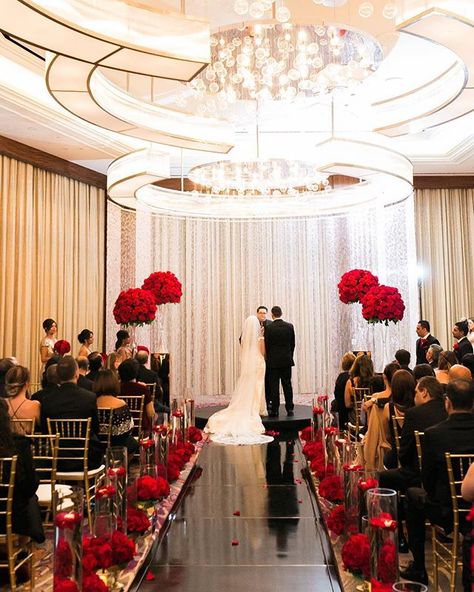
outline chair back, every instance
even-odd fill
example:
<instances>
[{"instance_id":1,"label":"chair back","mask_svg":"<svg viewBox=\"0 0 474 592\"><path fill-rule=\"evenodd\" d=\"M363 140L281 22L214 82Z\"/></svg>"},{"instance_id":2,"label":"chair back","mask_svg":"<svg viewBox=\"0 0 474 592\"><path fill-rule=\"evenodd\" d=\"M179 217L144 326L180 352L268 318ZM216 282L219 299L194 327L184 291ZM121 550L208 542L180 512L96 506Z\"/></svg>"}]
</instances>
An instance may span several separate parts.
<instances>
[{"instance_id":1,"label":"chair back","mask_svg":"<svg viewBox=\"0 0 474 592\"><path fill-rule=\"evenodd\" d=\"M9 541L9 545L11 544L12 528L12 513L15 479L17 463L17 455L10 457L0 457L0 542Z\"/></svg>"},{"instance_id":2,"label":"chair back","mask_svg":"<svg viewBox=\"0 0 474 592\"><path fill-rule=\"evenodd\" d=\"M461 518L465 518L470 511L472 504L465 501L461 494L461 484L470 466L474 461L474 453L457 454L446 452L445 455L446 459L449 482L453 513L454 531L457 532L459 528Z\"/></svg>"},{"instance_id":3,"label":"chair back","mask_svg":"<svg viewBox=\"0 0 474 592\"><path fill-rule=\"evenodd\" d=\"M91 419L55 419L47 418L48 430L51 435L59 434L59 442L58 463L60 471L77 471L80 464L82 471L87 472L88 468L88 459Z\"/></svg>"},{"instance_id":4,"label":"chair back","mask_svg":"<svg viewBox=\"0 0 474 592\"><path fill-rule=\"evenodd\" d=\"M424 434L424 432L418 431L415 430L414 433L416 446L418 461L420 472L422 468L422 445Z\"/></svg>"},{"instance_id":5,"label":"chair back","mask_svg":"<svg viewBox=\"0 0 474 592\"><path fill-rule=\"evenodd\" d=\"M147 387L148 388L153 402L155 401L156 393L156 383L145 383Z\"/></svg>"},{"instance_id":6,"label":"chair back","mask_svg":"<svg viewBox=\"0 0 474 592\"><path fill-rule=\"evenodd\" d=\"M35 418L30 419L26 419L11 418L10 420L12 432L16 434L23 435L29 435L34 433L35 429Z\"/></svg>"},{"instance_id":7,"label":"chair back","mask_svg":"<svg viewBox=\"0 0 474 592\"><path fill-rule=\"evenodd\" d=\"M99 438L103 444L107 447L111 446L112 429L112 425L114 412L114 408L102 407L98 407L99 433Z\"/></svg>"},{"instance_id":8,"label":"chair back","mask_svg":"<svg viewBox=\"0 0 474 592\"><path fill-rule=\"evenodd\" d=\"M125 401L130 411L132 417L134 421L133 434L134 437L139 438L142 431L142 423L144 408L145 395L132 396L130 395L120 395L118 398Z\"/></svg>"},{"instance_id":9,"label":"chair back","mask_svg":"<svg viewBox=\"0 0 474 592\"><path fill-rule=\"evenodd\" d=\"M362 405L366 398L370 398L371 394L369 388L362 388L354 387L351 397L352 403L352 407L354 411L354 423L350 422L349 421L347 425L349 438L353 441L358 441L361 427L361 417Z\"/></svg>"},{"instance_id":10,"label":"chair back","mask_svg":"<svg viewBox=\"0 0 474 592\"><path fill-rule=\"evenodd\" d=\"M400 469L400 437L401 439L400 429L403 425L404 417L400 417L395 415L392 418L392 423L395 447L397 455L397 464Z\"/></svg>"}]
</instances>

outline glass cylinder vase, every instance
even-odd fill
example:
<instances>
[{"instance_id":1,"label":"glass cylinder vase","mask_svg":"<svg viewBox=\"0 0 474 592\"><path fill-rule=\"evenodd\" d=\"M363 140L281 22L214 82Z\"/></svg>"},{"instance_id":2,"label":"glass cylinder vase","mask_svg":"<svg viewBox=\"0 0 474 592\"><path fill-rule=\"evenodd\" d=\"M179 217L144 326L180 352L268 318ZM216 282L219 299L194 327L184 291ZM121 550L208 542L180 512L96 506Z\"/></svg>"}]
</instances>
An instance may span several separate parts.
<instances>
[{"instance_id":1,"label":"glass cylinder vase","mask_svg":"<svg viewBox=\"0 0 474 592\"><path fill-rule=\"evenodd\" d=\"M95 503L93 521L93 533L95 537L107 537L112 535L113 531L117 529L116 496L116 488L112 485L104 485L97 487L95 494Z\"/></svg>"},{"instance_id":2,"label":"glass cylinder vase","mask_svg":"<svg viewBox=\"0 0 474 592\"><path fill-rule=\"evenodd\" d=\"M188 428L195 426L195 403L194 399L190 398L186 398L184 402L184 425L186 433L186 440L187 438Z\"/></svg>"},{"instance_id":3,"label":"glass cylinder vase","mask_svg":"<svg viewBox=\"0 0 474 592\"><path fill-rule=\"evenodd\" d=\"M183 442L185 437L185 415L182 409L178 409L172 413L171 420L172 432L171 437L173 445L176 445Z\"/></svg>"},{"instance_id":4,"label":"glass cylinder vase","mask_svg":"<svg viewBox=\"0 0 474 592\"><path fill-rule=\"evenodd\" d=\"M82 590L82 537L84 494L83 488L73 487L67 494L55 492L53 497L54 519L54 576L53 591L62 590L66 587L73 592Z\"/></svg>"},{"instance_id":5,"label":"glass cylinder vase","mask_svg":"<svg viewBox=\"0 0 474 592\"><path fill-rule=\"evenodd\" d=\"M363 475L359 478L358 487L358 514L359 526L360 532L364 532L361 529L364 516L367 517L367 503L366 494L368 490L373 489L378 487L378 478L377 480L378 473L375 471L370 471L366 470Z\"/></svg>"},{"instance_id":6,"label":"glass cylinder vase","mask_svg":"<svg viewBox=\"0 0 474 592\"><path fill-rule=\"evenodd\" d=\"M358 484L360 479L364 473L363 467L359 465L349 465L344 467L344 493L345 525L347 534L351 535L360 532L359 517L358 492Z\"/></svg>"},{"instance_id":7,"label":"glass cylinder vase","mask_svg":"<svg viewBox=\"0 0 474 592\"><path fill-rule=\"evenodd\" d=\"M398 540L397 531L398 527L397 516L397 492L390 489L380 488L368 489L366 494L369 523L370 557L371 579L381 584L392 585L398 580Z\"/></svg>"},{"instance_id":8,"label":"glass cylinder vase","mask_svg":"<svg viewBox=\"0 0 474 592\"><path fill-rule=\"evenodd\" d=\"M106 484L115 488L114 507L117 525L117 529L126 533L127 517L127 488L128 466L128 453L126 447L109 447L106 451Z\"/></svg>"},{"instance_id":9,"label":"glass cylinder vase","mask_svg":"<svg viewBox=\"0 0 474 592\"><path fill-rule=\"evenodd\" d=\"M169 427L165 424L160 426L155 426L154 432L155 448L155 463L157 475L167 480L168 474L168 463L169 441Z\"/></svg>"},{"instance_id":10,"label":"glass cylinder vase","mask_svg":"<svg viewBox=\"0 0 474 592\"><path fill-rule=\"evenodd\" d=\"M148 436L139 440L140 452L140 475L148 475L152 477L156 477L155 446L155 442L154 438Z\"/></svg>"}]
</instances>

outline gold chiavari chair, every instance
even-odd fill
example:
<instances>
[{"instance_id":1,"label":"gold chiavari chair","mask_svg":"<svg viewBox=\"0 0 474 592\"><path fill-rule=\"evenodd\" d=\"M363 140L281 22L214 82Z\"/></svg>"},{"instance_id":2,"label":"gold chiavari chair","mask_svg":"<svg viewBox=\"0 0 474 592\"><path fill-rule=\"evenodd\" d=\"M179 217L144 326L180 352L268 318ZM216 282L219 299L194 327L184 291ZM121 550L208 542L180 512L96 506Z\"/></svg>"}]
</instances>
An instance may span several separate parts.
<instances>
[{"instance_id":1,"label":"gold chiavari chair","mask_svg":"<svg viewBox=\"0 0 474 592\"><path fill-rule=\"evenodd\" d=\"M144 408L145 395L134 396L124 395L120 395L117 397L125 401L130 411L132 417L134 421L133 435L136 439L140 438L142 431L142 423Z\"/></svg>"},{"instance_id":2,"label":"gold chiavari chair","mask_svg":"<svg viewBox=\"0 0 474 592\"><path fill-rule=\"evenodd\" d=\"M0 532L0 544L6 547L6 557L2 554L0 557L0 568L4 568L8 569L9 579L10 584L9 591L16 592L18 588L16 575L19 568L27 564L30 574L29 590L34 590L34 561L33 544L31 540L24 541L24 537L20 537L13 533L12 515L15 480L17 465L17 455L9 458L0 458L0 519L2 523L2 532Z\"/></svg>"},{"instance_id":3,"label":"gold chiavari chair","mask_svg":"<svg viewBox=\"0 0 474 592\"><path fill-rule=\"evenodd\" d=\"M58 481L81 483L84 487L89 524L92 529L92 516L91 507L95 494L96 485L106 469L103 464L96 469L89 469L89 461L88 457L89 451L91 419L55 419L47 418L49 434L60 434L58 460L58 469L56 475ZM64 470L73 462L77 465L81 466L81 470L75 471Z\"/></svg>"},{"instance_id":4,"label":"gold chiavari chair","mask_svg":"<svg viewBox=\"0 0 474 592\"><path fill-rule=\"evenodd\" d=\"M156 383L145 383L150 392L152 400L153 404L154 403L156 395Z\"/></svg>"},{"instance_id":5,"label":"gold chiavari chair","mask_svg":"<svg viewBox=\"0 0 474 592\"><path fill-rule=\"evenodd\" d=\"M102 443L107 447L111 447L112 427L113 417L114 413L114 409L106 407L98 407L99 431L99 437Z\"/></svg>"},{"instance_id":6,"label":"gold chiavari chair","mask_svg":"<svg viewBox=\"0 0 474 592\"><path fill-rule=\"evenodd\" d=\"M449 577L449 592L455 592L458 571L462 570L462 553L460 554L462 535L460 530L461 518L466 517L471 508L472 504L464 501L460 492L462 481L469 467L474 461L474 452L469 454L454 454L445 452L453 515L453 530L447 540L442 528L432 524L431 529L432 536L433 572L434 590L438 590L439 570L443 567L448 569Z\"/></svg>"},{"instance_id":7,"label":"gold chiavari chair","mask_svg":"<svg viewBox=\"0 0 474 592\"><path fill-rule=\"evenodd\" d=\"M394 438L394 442L397 455L397 460L398 468L400 468L400 437L401 439L400 429L403 425L404 417L400 416L392 416L392 423Z\"/></svg>"},{"instance_id":8,"label":"gold chiavari chair","mask_svg":"<svg viewBox=\"0 0 474 592\"><path fill-rule=\"evenodd\" d=\"M349 439L355 442L359 441L359 437L362 425L361 424L361 417L362 405L365 400L371 396L370 389L368 388L358 388L354 388L351 398L352 400L352 405L354 412L354 423L349 421L347 425Z\"/></svg>"},{"instance_id":9,"label":"gold chiavari chair","mask_svg":"<svg viewBox=\"0 0 474 592\"><path fill-rule=\"evenodd\" d=\"M425 432L417 431L415 430L414 432L416 448L417 452L418 462L420 471L421 471L422 465L422 444L424 433Z\"/></svg>"},{"instance_id":10,"label":"gold chiavari chair","mask_svg":"<svg viewBox=\"0 0 474 592\"><path fill-rule=\"evenodd\" d=\"M65 494L70 493L71 488L65 485L57 484L56 482L58 451L59 447L59 434L49 435L37 434L27 435L32 447L32 453L35 464L36 473L40 481L38 489L36 493L41 507L46 513L44 521L45 525L52 525L52 517L53 513L52 502L55 491Z\"/></svg>"},{"instance_id":11,"label":"gold chiavari chair","mask_svg":"<svg viewBox=\"0 0 474 592\"><path fill-rule=\"evenodd\" d=\"M10 420L12 431L17 434L22 435L29 435L34 434L35 430L35 419L24 419L12 418Z\"/></svg>"}]
</instances>

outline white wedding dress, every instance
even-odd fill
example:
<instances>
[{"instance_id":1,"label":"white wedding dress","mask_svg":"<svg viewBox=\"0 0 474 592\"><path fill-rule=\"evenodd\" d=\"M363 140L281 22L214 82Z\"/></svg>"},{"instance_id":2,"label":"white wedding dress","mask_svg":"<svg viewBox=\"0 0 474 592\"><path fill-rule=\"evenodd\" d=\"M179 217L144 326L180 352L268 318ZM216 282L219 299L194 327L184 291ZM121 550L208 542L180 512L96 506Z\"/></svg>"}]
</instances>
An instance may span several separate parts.
<instances>
[{"instance_id":1,"label":"white wedding dress","mask_svg":"<svg viewBox=\"0 0 474 592\"><path fill-rule=\"evenodd\" d=\"M260 324L256 316L249 316L244 323L241 339L241 371L230 402L228 407L212 415L209 419L204 431L211 434L212 441L224 444L242 445L261 444L273 441L272 437L264 435L265 430L259 414L266 414L264 388L265 366L265 360L260 350L259 339L261 332Z\"/></svg>"}]
</instances>

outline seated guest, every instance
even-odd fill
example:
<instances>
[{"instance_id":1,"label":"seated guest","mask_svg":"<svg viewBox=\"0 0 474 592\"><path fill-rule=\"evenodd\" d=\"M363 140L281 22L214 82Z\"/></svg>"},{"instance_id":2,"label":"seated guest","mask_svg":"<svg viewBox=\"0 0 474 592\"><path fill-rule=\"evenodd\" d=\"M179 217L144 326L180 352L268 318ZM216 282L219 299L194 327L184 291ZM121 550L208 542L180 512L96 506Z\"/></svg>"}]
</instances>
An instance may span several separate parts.
<instances>
[{"instance_id":1,"label":"seated guest","mask_svg":"<svg viewBox=\"0 0 474 592\"><path fill-rule=\"evenodd\" d=\"M427 361L430 366L435 369L438 368L438 364L439 356L440 354L443 350L441 346L436 344L432 344L428 349L426 356Z\"/></svg>"},{"instance_id":2,"label":"seated guest","mask_svg":"<svg viewBox=\"0 0 474 592\"><path fill-rule=\"evenodd\" d=\"M89 371L86 376L90 381L94 382L97 376L99 371L103 366L103 360L102 355L96 351L91 353L88 357Z\"/></svg>"},{"instance_id":3,"label":"seated guest","mask_svg":"<svg viewBox=\"0 0 474 592\"><path fill-rule=\"evenodd\" d=\"M34 419L37 425L40 420L40 414L41 406L38 401L32 401L27 398L27 391L29 386L30 376L28 369L22 366L15 366L7 372L5 379L5 397L7 404L8 413L11 419L26 420ZM22 427L22 423L14 429L18 429L18 433L26 434L26 424Z\"/></svg>"},{"instance_id":4,"label":"seated guest","mask_svg":"<svg viewBox=\"0 0 474 592\"><path fill-rule=\"evenodd\" d=\"M453 349L459 363L461 363L464 355L474 353L473 347L471 343L467 337L469 331L468 326L467 320L457 321L454 326L452 330L452 334L455 339L457 339L457 343L454 344Z\"/></svg>"},{"instance_id":5,"label":"seated guest","mask_svg":"<svg viewBox=\"0 0 474 592\"><path fill-rule=\"evenodd\" d=\"M124 355L123 350L120 352L111 352L108 356L106 365L107 369L111 369L116 375L118 378L118 368L122 362L128 358Z\"/></svg>"},{"instance_id":6,"label":"seated guest","mask_svg":"<svg viewBox=\"0 0 474 592\"><path fill-rule=\"evenodd\" d=\"M474 502L474 463L472 463L469 468L462 482L461 490L461 494L464 500L471 502Z\"/></svg>"},{"instance_id":7,"label":"seated guest","mask_svg":"<svg viewBox=\"0 0 474 592\"><path fill-rule=\"evenodd\" d=\"M89 370L89 366L88 357L79 356L75 359L78 366L79 373L79 377L77 383L78 386L92 392L93 390L93 381L88 378L87 379L87 375Z\"/></svg>"},{"instance_id":8,"label":"seated guest","mask_svg":"<svg viewBox=\"0 0 474 592\"><path fill-rule=\"evenodd\" d=\"M442 384L446 385L449 381L449 370L453 365L457 364L457 360L456 356L454 352L448 351L444 351L439 354L438 363L438 368L435 373L438 381Z\"/></svg>"},{"instance_id":9,"label":"seated guest","mask_svg":"<svg viewBox=\"0 0 474 592\"><path fill-rule=\"evenodd\" d=\"M425 521L428 517L432 522L444 528L447 535L453 529L453 519L450 488L445 455L446 451L456 454L474 453L474 417L472 413L474 401L474 382L458 380L448 384L445 403L448 416L446 420L426 430L423 439L422 475L423 489L416 487L407 489L407 525L409 546L414 559L405 570L399 573L403 578L427 584L428 580L425 567ZM461 531L466 529L466 522L460 524Z\"/></svg>"},{"instance_id":10,"label":"seated guest","mask_svg":"<svg viewBox=\"0 0 474 592\"><path fill-rule=\"evenodd\" d=\"M395 354L395 359L401 369L412 371L409 367L411 358L411 356L410 352L404 349L399 349Z\"/></svg>"},{"instance_id":11,"label":"seated guest","mask_svg":"<svg viewBox=\"0 0 474 592\"><path fill-rule=\"evenodd\" d=\"M11 368L17 365L16 359L12 357L8 358L4 358L0 360L0 397L5 397L5 377L8 371Z\"/></svg>"},{"instance_id":12,"label":"seated guest","mask_svg":"<svg viewBox=\"0 0 474 592\"><path fill-rule=\"evenodd\" d=\"M370 380L370 390L372 394L383 392L385 389L385 382L382 374L374 374L374 375Z\"/></svg>"},{"instance_id":13,"label":"seated guest","mask_svg":"<svg viewBox=\"0 0 474 592\"><path fill-rule=\"evenodd\" d=\"M369 355L361 354L356 357L349 372L349 378L345 384L344 400L346 408L349 409L349 420L351 423L355 423L355 413L353 407L353 397L355 388L370 388L370 381L374 373L373 363Z\"/></svg>"},{"instance_id":14,"label":"seated guest","mask_svg":"<svg viewBox=\"0 0 474 592\"><path fill-rule=\"evenodd\" d=\"M395 489L403 494L408 487L419 485L421 481L414 431L424 432L429 427L437 424L445 419L447 415L443 399L444 394L442 385L433 377L422 377L416 385L414 402L415 406L406 410L400 439L400 468L383 471L380 475L379 482L381 487Z\"/></svg>"},{"instance_id":15,"label":"seated guest","mask_svg":"<svg viewBox=\"0 0 474 592\"><path fill-rule=\"evenodd\" d=\"M169 410L161 404L163 400L163 392L160 379L157 373L147 368L146 365L149 359L149 350L144 346L138 346L135 358L139 364L139 370L137 380L148 385L149 384L155 384L155 409L157 412L161 411L165 411Z\"/></svg>"},{"instance_id":16,"label":"seated guest","mask_svg":"<svg viewBox=\"0 0 474 592\"><path fill-rule=\"evenodd\" d=\"M375 393L372 393L372 396L370 400L364 402L362 407L364 411L368 412L374 404L378 404L382 408L386 402L387 403L391 396L391 383L393 375L400 369L399 363L390 363L385 366L383 373L383 378L385 387L383 391Z\"/></svg>"},{"instance_id":17,"label":"seated guest","mask_svg":"<svg viewBox=\"0 0 474 592\"><path fill-rule=\"evenodd\" d=\"M0 456L5 457L17 456L17 461L13 499L12 520L13 532L18 535L27 536L40 543L45 541L38 499L35 493L39 485L39 481L34 468L30 442L25 436L12 433L10 419L7 409L7 404L0 399ZM5 533L4 515L0 520L0 532ZM3 475L4 483L9 475Z\"/></svg>"},{"instance_id":18,"label":"seated guest","mask_svg":"<svg viewBox=\"0 0 474 592\"><path fill-rule=\"evenodd\" d=\"M420 320L416 327L416 332L418 336L416 343L416 365L424 364L427 362L426 355L428 348L433 344L439 344L439 342L434 336L430 334L430 323L426 320Z\"/></svg>"},{"instance_id":19,"label":"seated guest","mask_svg":"<svg viewBox=\"0 0 474 592\"><path fill-rule=\"evenodd\" d=\"M463 365L458 364L454 364L449 370L448 375L448 384L456 380L471 380L471 373L469 369Z\"/></svg>"},{"instance_id":20,"label":"seated guest","mask_svg":"<svg viewBox=\"0 0 474 592\"><path fill-rule=\"evenodd\" d=\"M129 409L124 400L117 398L120 393L120 383L114 373L109 369L99 371L96 381L93 384L94 391L97 397L97 406L100 407L115 409L112 420L112 433L111 442L112 446L126 446L129 452L135 452L138 448L138 444L132 435L132 431L134 423Z\"/></svg>"},{"instance_id":21,"label":"seated guest","mask_svg":"<svg viewBox=\"0 0 474 592\"><path fill-rule=\"evenodd\" d=\"M128 331L122 329L117 332L116 335L115 351L119 350L122 347L127 347L130 345L131 341L130 335Z\"/></svg>"},{"instance_id":22,"label":"seated guest","mask_svg":"<svg viewBox=\"0 0 474 592\"><path fill-rule=\"evenodd\" d=\"M415 379L416 382L420 380L421 378L426 377L435 377L435 371L429 364L425 363L424 364L420 364L415 366L413 370L413 375Z\"/></svg>"},{"instance_id":23,"label":"seated guest","mask_svg":"<svg viewBox=\"0 0 474 592\"><path fill-rule=\"evenodd\" d=\"M474 354L467 354L463 357L462 362L463 366L464 366L470 370L471 374L471 378L473 378L474 380Z\"/></svg>"},{"instance_id":24,"label":"seated guest","mask_svg":"<svg viewBox=\"0 0 474 592\"><path fill-rule=\"evenodd\" d=\"M349 371L355 359L355 355L351 352L346 352L341 359L341 371L336 380L334 390L335 410L338 414L339 424L340 428L344 429L347 423L349 410L345 405L344 396L345 387L349 377Z\"/></svg>"},{"instance_id":25,"label":"seated guest","mask_svg":"<svg viewBox=\"0 0 474 592\"><path fill-rule=\"evenodd\" d=\"M407 410L414 406L415 388L415 380L411 372L404 370L399 370L393 375L391 384L392 400L384 405L383 424L386 438L392 449L386 453L384 459L384 464L387 469L396 468L398 460L393 422L396 421L398 426L398 433L401 433L405 414Z\"/></svg>"},{"instance_id":26,"label":"seated guest","mask_svg":"<svg viewBox=\"0 0 474 592\"><path fill-rule=\"evenodd\" d=\"M93 332L88 329L83 329L80 334L76 337L81 345L77 357L88 357L91 353L90 345L92 345L94 338Z\"/></svg>"},{"instance_id":27,"label":"seated guest","mask_svg":"<svg viewBox=\"0 0 474 592\"><path fill-rule=\"evenodd\" d=\"M139 366L138 362L134 359L128 359L123 361L118 368L121 384L120 394L123 396L134 396L145 395L145 405L142 423L142 430L145 432L150 432L152 425L152 421L154 414L154 409L151 395L149 389L142 383L138 383L137 381Z\"/></svg>"},{"instance_id":28,"label":"seated guest","mask_svg":"<svg viewBox=\"0 0 474 592\"><path fill-rule=\"evenodd\" d=\"M97 412L97 403L95 394L79 387L77 383L79 375L77 363L72 356L65 356L58 361L57 370L60 386L45 397L43 399L41 407L41 424L43 433L48 433L47 418L56 419L82 419L91 418L89 453L89 469L97 468L101 465L103 456L103 448L98 436L100 427ZM81 470L79 463L68 462L64 463L59 462L60 470L73 471Z\"/></svg>"},{"instance_id":29,"label":"seated guest","mask_svg":"<svg viewBox=\"0 0 474 592\"><path fill-rule=\"evenodd\" d=\"M37 401L41 404L43 398L53 391L59 384L59 379L57 373L57 363L49 364L51 358L46 365L48 366L44 373L42 381L42 389L39 390L31 395L31 401Z\"/></svg>"}]
</instances>

